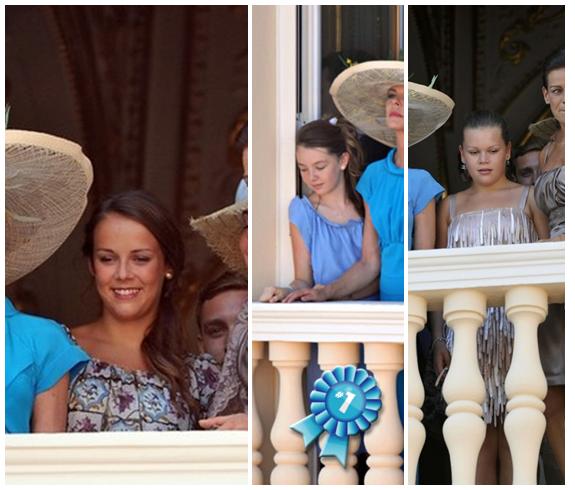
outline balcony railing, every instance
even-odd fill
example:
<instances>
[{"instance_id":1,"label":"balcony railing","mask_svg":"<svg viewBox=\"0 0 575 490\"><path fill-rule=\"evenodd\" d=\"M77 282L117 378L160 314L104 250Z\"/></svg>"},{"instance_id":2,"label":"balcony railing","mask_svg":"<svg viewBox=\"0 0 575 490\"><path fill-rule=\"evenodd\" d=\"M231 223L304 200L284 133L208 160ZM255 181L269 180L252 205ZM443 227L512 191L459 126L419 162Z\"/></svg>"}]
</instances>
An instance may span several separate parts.
<instances>
[{"instance_id":1,"label":"balcony railing","mask_svg":"<svg viewBox=\"0 0 575 490\"><path fill-rule=\"evenodd\" d=\"M226 484L248 484L248 431L194 431L190 432L149 432L42 434L6 435L5 470L7 484L114 484L137 483L144 484L184 483L207 484L215 483Z\"/></svg>"},{"instance_id":2,"label":"balcony railing","mask_svg":"<svg viewBox=\"0 0 575 490\"><path fill-rule=\"evenodd\" d=\"M539 451L545 427L544 403L547 387L539 357L537 329L546 316L548 304L564 302L565 262L564 242L544 242L529 244L409 252L409 325L408 346L409 350L408 427L409 448L408 463L408 482L414 484L418 459L425 440L425 430L421 422L424 391L417 367L416 334L425 327L427 310L443 309L443 317L454 331L455 337L451 365L443 387L443 395L448 404L443 432L449 450L454 484L474 484L478 454L484 440L486 428L482 416L481 404L485 395L484 383L479 370L476 349L476 333L485 318L486 306L505 306L507 317L514 323L515 335L512 362L505 381L505 388L508 401L504 429L512 454L514 484L535 484Z\"/></svg>"},{"instance_id":3,"label":"balcony railing","mask_svg":"<svg viewBox=\"0 0 575 490\"><path fill-rule=\"evenodd\" d=\"M367 462L369 469L365 476L365 484L403 484L402 459L400 455L403 448L403 430L397 409L396 376L403 367L404 311L403 304L355 302L332 302L308 304L253 304L253 319L252 351L254 372L267 351L268 359L277 370L279 378L279 392L273 426L269 430L262 427L254 398L252 404L253 484L265 484L260 466L262 459L260 451L264 438L269 438L274 449L274 464L269 484L309 484L312 480L308 465L309 461L301 436L290 429L290 425L306 416L305 396L302 386L302 375L309 363L311 344L318 343L318 362L322 370L329 370L338 365L358 364L360 360L360 343L364 348L364 361L368 370L374 375L382 392L383 408L378 419L364 436L364 444L369 455ZM342 468L334 458L322 458L323 467L318 476L318 484L357 484L358 474L354 467L357 460L355 454L360 444L359 435L350 440L347 469ZM253 391L270 389L253 383ZM274 403L270 395L268 403Z\"/></svg>"}]
</instances>

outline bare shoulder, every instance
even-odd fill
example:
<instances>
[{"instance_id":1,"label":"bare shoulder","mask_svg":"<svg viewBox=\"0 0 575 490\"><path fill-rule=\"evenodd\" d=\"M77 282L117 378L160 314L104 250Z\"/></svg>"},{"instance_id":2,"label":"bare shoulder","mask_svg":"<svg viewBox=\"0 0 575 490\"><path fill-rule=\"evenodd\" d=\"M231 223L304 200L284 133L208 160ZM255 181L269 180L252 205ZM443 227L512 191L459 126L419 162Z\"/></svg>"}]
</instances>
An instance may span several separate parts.
<instances>
[{"instance_id":1,"label":"bare shoulder","mask_svg":"<svg viewBox=\"0 0 575 490\"><path fill-rule=\"evenodd\" d=\"M72 335L81 347L90 352L90 347L94 347L96 345L100 343L101 339L99 338L98 331L96 323L89 323L69 328Z\"/></svg>"}]
</instances>

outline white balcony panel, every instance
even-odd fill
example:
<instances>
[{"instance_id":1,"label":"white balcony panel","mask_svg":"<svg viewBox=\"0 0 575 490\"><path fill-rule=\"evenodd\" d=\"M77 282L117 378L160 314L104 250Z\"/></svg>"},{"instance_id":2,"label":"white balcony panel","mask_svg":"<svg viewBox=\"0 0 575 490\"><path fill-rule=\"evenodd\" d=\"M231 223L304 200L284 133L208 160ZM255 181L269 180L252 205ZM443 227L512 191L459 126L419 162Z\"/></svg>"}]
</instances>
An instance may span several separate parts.
<instances>
[{"instance_id":1,"label":"white balcony panel","mask_svg":"<svg viewBox=\"0 0 575 490\"><path fill-rule=\"evenodd\" d=\"M428 308L432 310L438 309L442 306L443 298L453 290L466 289L474 289L486 294L488 306L503 305L506 292L512 287L523 285L539 286L547 292L550 304L564 302L565 265L565 242L541 242L531 244L503 245L467 248L429 250L409 252L409 293L423 295L428 302Z\"/></svg>"},{"instance_id":2,"label":"white balcony panel","mask_svg":"<svg viewBox=\"0 0 575 490\"><path fill-rule=\"evenodd\" d=\"M38 434L6 435L5 467L6 483L45 484L98 484L143 483L147 484L172 483L195 483L248 484L248 431L195 431L191 432L150 432Z\"/></svg>"},{"instance_id":3,"label":"white balcony panel","mask_svg":"<svg viewBox=\"0 0 575 490\"><path fill-rule=\"evenodd\" d=\"M402 303L360 302L349 302L302 303L280 304L252 303L252 341L322 342L367 342L404 343L404 307Z\"/></svg>"}]
</instances>

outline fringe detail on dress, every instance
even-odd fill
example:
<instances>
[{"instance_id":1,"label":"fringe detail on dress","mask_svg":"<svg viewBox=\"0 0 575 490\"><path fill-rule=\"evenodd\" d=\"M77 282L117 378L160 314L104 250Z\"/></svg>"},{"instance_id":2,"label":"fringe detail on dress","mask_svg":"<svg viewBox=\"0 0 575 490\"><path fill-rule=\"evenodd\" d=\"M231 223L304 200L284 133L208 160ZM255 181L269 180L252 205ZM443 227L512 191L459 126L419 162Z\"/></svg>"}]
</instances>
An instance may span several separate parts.
<instances>
[{"instance_id":1,"label":"fringe detail on dress","mask_svg":"<svg viewBox=\"0 0 575 490\"><path fill-rule=\"evenodd\" d=\"M512 358L514 331L513 326L506 316L503 307L489 307L487 311L486 321L477 333L477 347L479 367L485 383L486 397L483 405L484 419L486 423L496 425L502 423L505 416L506 397L504 383ZM448 233L448 248L458 248L507 244L530 243L538 239L531 218L520 208L499 208L459 214L452 219ZM445 324L444 334L449 352L453 350L454 331Z\"/></svg>"},{"instance_id":2,"label":"fringe detail on dress","mask_svg":"<svg viewBox=\"0 0 575 490\"><path fill-rule=\"evenodd\" d=\"M477 349L479 368L485 383L486 395L483 405L484 419L486 423L496 426L504 421L505 415L506 396L504 382L510 366L512 357L514 334L513 324L507 319L503 307L489 307L487 311L486 321L477 333ZM446 325L445 330L446 345L451 353L453 349L454 331Z\"/></svg>"}]
</instances>

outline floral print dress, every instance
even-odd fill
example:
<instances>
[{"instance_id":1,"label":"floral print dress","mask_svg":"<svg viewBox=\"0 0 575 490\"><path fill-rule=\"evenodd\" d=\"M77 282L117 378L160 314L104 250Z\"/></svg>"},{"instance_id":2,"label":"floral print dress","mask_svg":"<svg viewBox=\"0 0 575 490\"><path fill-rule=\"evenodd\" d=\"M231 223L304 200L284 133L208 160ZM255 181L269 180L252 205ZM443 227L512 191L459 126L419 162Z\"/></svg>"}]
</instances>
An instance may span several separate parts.
<instances>
[{"instance_id":1,"label":"floral print dress","mask_svg":"<svg viewBox=\"0 0 575 490\"><path fill-rule=\"evenodd\" d=\"M68 432L131 431L179 431L194 430L198 428L197 421L206 415L220 377L220 368L211 355L203 354L199 356L189 356L186 363L190 372L190 389L192 397L200 402L201 411L198 415L187 409L179 409L181 397L173 401L168 381L150 371L132 371L92 358L79 372L72 376L70 385L68 409Z\"/></svg>"}]
</instances>

